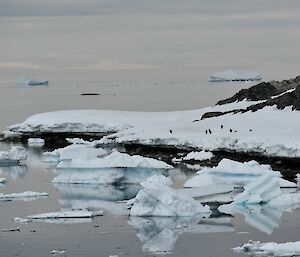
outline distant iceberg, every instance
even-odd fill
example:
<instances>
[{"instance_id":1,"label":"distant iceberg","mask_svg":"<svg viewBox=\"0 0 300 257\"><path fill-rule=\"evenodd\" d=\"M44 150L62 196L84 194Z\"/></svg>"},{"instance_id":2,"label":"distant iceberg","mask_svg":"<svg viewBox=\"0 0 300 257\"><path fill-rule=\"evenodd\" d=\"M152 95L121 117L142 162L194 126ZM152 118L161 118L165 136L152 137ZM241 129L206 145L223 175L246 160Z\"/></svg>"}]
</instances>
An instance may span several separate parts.
<instances>
[{"instance_id":1,"label":"distant iceberg","mask_svg":"<svg viewBox=\"0 0 300 257\"><path fill-rule=\"evenodd\" d=\"M250 71L242 70L238 70L231 69L220 72L217 72L210 75L209 78L209 82L217 82L236 81L258 81L262 79L262 77L260 73Z\"/></svg>"},{"instance_id":2,"label":"distant iceberg","mask_svg":"<svg viewBox=\"0 0 300 257\"><path fill-rule=\"evenodd\" d=\"M48 86L48 80L38 80L30 78L24 77L20 77L22 78L18 78L16 82L16 85L19 86Z\"/></svg>"}]
</instances>

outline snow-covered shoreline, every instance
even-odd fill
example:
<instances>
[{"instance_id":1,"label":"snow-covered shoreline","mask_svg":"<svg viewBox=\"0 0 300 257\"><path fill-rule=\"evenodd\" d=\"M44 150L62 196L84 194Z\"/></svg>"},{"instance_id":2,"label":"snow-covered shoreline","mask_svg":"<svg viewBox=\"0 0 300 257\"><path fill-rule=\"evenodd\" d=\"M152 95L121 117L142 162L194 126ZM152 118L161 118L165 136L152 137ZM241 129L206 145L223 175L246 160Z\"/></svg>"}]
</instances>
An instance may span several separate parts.
<instances>
[{"instance_id":1,"label":"snow-covered shoreline","mask_svg":"<svg viewBox=\"0 0 300 257\"><path fill-rule=\"evenodd\" d=\"M299 91L298 76L284 89L274 82L261 83L262 91L269 90L265 100L253 100L252 92L244 94L251 95L250 100L242 98L234 102L230 100L226 103L200 109L184 111L162 112L136 112L93 110L75 110L61 111L37 114L28 118L22 123L10 126L3 136L9 140L21 135L31 135L47 133L83 133L103 133L109 134L96 142L98 145L111 143L116 144L136 144L150 146L157 146L194 149L195 150L219 151L250 152L265 156L275 157L300 158L300 136L298 132L300 125L300 113L298 109ZM259 85L255 85L253 91L259 91ZM297 87L296 90L290 90L292 86ZM260 91L256 97L262 98ZM234 97L238 97L243 93L239 93Z\"/></svg>"}]
</instances>

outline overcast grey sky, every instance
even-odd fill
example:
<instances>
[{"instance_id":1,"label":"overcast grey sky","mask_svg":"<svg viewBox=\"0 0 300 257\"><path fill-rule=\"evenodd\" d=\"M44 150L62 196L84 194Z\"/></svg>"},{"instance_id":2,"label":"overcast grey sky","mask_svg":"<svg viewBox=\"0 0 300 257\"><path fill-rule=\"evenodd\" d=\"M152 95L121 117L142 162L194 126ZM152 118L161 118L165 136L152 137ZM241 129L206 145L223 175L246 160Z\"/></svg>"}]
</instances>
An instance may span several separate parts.
<instances>
[{"instance_id":1,"label":"overcast grey sky","mask_svg":"<svg viewBox=\"0 0 300 257\"><path fill-rule=\"evenodd\" d=\"M300 0L0 0L0 16L45 16L78 15L119 14L161 14L184 13L198 13L204 15L217 14L226 15L241 13L250 13L272 11L280 13L281 11L286 12L290 11L295 12L300 10Z\"/></svg>"}]
</instances>

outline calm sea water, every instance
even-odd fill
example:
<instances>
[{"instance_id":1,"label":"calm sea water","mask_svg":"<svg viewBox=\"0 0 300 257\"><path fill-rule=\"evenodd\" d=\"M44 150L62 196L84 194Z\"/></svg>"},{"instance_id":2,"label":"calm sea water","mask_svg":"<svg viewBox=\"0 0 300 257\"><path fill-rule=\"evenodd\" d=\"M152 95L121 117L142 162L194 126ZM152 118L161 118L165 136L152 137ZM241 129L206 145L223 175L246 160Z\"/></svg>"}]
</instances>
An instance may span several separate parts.
<instances>
[{"instance_id":1,"label":"calm sea water","mask_svg":"<svg viewBox=\"0 0 300 257\"><path fill-rule=\"evenodd\" d=\"M199 108L213 104L218 100L230 96L242 88L248 88L252 83L207 83L209 73L231 68L247 69L260 72L265 80L279 80L299 75L300 60L299 43L299 17L293 8L269 11L233 13L202 15L197 14L133 15L72 16L64 17L0 17L0 129L22 121L28 116L40 112L67 109L105 109L147 111L161 111ZM71 188L67 191L53 186L50 182L57 172L40 164L40 150L29 150L29 157L25 167L1 167L1 177L8 178L8 184L0 189L0 193L20 192L28 190L50 192L50 197L30 202L0 202L0 229L20 226L21 232L0 232L0 256L49 256L52 249L66 249L68 256L107 256L117 254L121 256L153 256L151 249L164 246L172 252L171 256L242 256L231 251L232 247L241 245L250 239L281 242L299 240L299 211L277 213L272 210L263 210L254 217L246 219L240 213L234 217L218 216L192 224L189 229L180 227L179 221L167 220L130 221L125 217L107 213L89 223L79 224L54 224L40 223L16 224L12 218L50 211L57 211L75 201L84 203L88 199L93 199L100 204L104 197L90 189ZM15 80L22 76L49 80L49 87L16 87ZM137 192L135 187L114 189L119 195ZM179 171L175 178L179 183L187 179L189 175ZM98 96L81 96L82 93L98 93ZM9 149L8 144L1 144L0 149Z\"/></svg>"}]
</instances>

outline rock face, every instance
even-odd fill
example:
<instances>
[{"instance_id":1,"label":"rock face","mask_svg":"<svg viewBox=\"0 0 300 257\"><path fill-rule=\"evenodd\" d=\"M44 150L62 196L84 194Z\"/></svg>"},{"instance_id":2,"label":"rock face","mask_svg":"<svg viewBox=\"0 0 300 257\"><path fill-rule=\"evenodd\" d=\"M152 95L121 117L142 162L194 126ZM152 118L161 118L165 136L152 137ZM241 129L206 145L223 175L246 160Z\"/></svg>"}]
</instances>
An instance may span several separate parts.
<instances>
[{"instance_id":1,"label":"rock face","mask_svg":"<svg viewBox=\"0 0 300 257\"><path fill-rule=\"evenodd\" d=\"M296 78L288 80L284 80L280 82L276 81L267 82L263 82L253 86L248 89L243 89L233 96L227 99L220 101L216 104L221 105L234 102L237 101L241 101L245 99L252 101L265 100L269 99L273 96L279 95L280 94L290 89L297 88L300 84L300 76L297 76Z\"/></svg>"},{"instance_id":2,"label":"rock face","mask_svg":"<svg viewBox=\"0 0 300 257\"><path fill-rule=\"evenodd\" d=\"M261 109L267 106L271 106L276 105L278 109L283 109L286 107L291 106L293 110L300 110L300 76L296 77L296 78L288 80L284 80L280 82L275 81L267 82L263 82L253 86L248 89L243 89L241 90L233 96L227 99L219 101L216 105L222 105L235 102L244 100L255 101L264 101L250 106L245 109L234 109L229 111L223 112L208 112L202 115L201 120L208 118L216 117L232 113L234 114L240 112L256 111Z\"/></svg>"}]
</instances>

